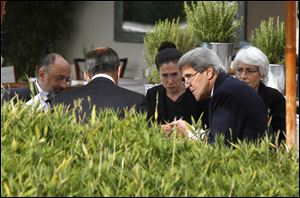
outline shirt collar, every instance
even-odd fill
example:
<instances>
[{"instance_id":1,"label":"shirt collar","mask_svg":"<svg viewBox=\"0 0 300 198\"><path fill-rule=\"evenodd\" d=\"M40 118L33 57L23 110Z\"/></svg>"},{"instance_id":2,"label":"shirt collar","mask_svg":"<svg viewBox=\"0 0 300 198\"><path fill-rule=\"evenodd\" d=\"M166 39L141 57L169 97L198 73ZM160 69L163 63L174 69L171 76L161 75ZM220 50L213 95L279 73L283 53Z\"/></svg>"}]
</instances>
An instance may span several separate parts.
<instances>
[{"instance_id":1,"label":"shirt collar","mask_svg":"<svg viewBox=\"0 0 300 198\"><path fill-rule=\"evenodd\" d=\"M214 85L211 92L211 98L213 95L214 89Z\"/></svg>"},{"instance_id":2,"label":"shirt collar","mask_svg":"<svg viewBox=\"0 0 300 198\"><path fill-rule=\"evenodd\" d=\"M115 82L112 77L106 74L97 74L93 76L91 80L95 79L96 78L101 77L106 78L110 80L115 84Z\"/></svg>"},{"instance_id":3,"label":"shirt collar","mask_svg":"<svg viewBox=\"0 0 300 198\"><path fill-rule=\"evenodd\" d=\"M46 94L50 94L49 93L43 90L39 85L38 81L35 81L36 86L38 90L38 93L42 93L43 91L43 94L48 95Z\"/></svg>"},{"instance_id":4,"label":"shirt collar","mask_svg":"<svg viewBox=\"0 0 300 198\"><path fill-rule=\"evenodd\" d=\"M38 95L39 93L41 98L44 102L45 100L46 102L47 96L49 93L45 91L39 86L38 81L34 82L36 83L36 86L38 90Z\"/></svg>"}]
</instances>

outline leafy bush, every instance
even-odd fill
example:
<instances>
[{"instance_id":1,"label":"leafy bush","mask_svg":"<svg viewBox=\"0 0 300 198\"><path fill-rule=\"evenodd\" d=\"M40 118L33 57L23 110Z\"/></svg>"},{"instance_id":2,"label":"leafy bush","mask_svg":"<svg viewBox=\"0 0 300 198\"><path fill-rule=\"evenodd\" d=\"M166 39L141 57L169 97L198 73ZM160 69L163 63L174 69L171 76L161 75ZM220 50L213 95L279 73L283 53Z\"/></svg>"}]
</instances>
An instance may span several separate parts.
<instances>
[{"instance_id":1,"label":"leafy bush","mask_svg":"<svg viewBox=\"0 0 300 198\"><path fill-rule=\"evenodd\" d=\"M193 2L189 5L186 1L184 7L185 12L188 26L190 26L194 32L195 37L198 42L218 42L229 43L234 41L236 36L236 32L242 22L242 19L236 19L238 12L238 5L236 1L229 2L227 1L196 1L198 2Z\"/></svg>"},{"instance_id":2,"label":"leafy bush","mask_svg":"<svg viewBox=\"0 0 300 198\"><path fill-rule=\"evenodd\" d=\"M3 39L3 45L1 48L1 52L7 64L16 66L17 77L25 79L25 75L31 76L35 76L35 66L39 64L40 59L50 52L55 52L58 50L56 43L58 40L63 38L69 33L70 27L70 14L72 11L71 3L62 1L60 2L45 2L29 1L19 2L7 1L6 6L6 12L1 30L4 31Z\"/></svg>"},{"instance_id":3,"label":"leafy bush","mask_svg":"<svg viewBox=\"0 0 300 198\"><path fill-rule=\"evenodd\" d=\"M153 65L149 67L150 71L148 77L147 75L147 80L149 84L159 84L160 82L160 78L159 71L157 69L155 65Z\"/></svg>"},{"instance_id":4,"label":"leafy bush","mask_svg":"<svg viewBox=\"0 0 300 198\"><path fill-rule=\"evenodd\" d=\"M154 68L150 72L148 79L149 82L155 83L159 83L160 81L158 74L158 72L152 72L155 68L153 65L155 64L155 58L158 52L158 49L162 41L168 41L173 42L181 53L184 53L190 50L195 46L193 38L193 33L190 28L186 27L182 29L179 22L179 17L177 20L173 19L172 22L167 19L163 21L159 20L155 25L153 29L146 33L144 40L145 48L146 49L145 54L145 59L148 64Z\"/></svg>"},{"instance_id":5,"label":"leafy bush","mask_svg":"<svg viewBox=\"0 0 300 198\"><path fill-rule=\"evenodd\" d=\"M286 37L284 27L284 22L280 22L280 20L278 16L275 25L274 23L274 19L275 18L271 17L267 21L263 20L260 24L260 26L253 31L252 32L251 38L250 40L252 44L260 49L265 53L268 58L270 63L277 64L285 64L285 43Z\"/></svg>"},{"instance_id":6,"label":"leafy bush","mask_svg":"<svg viewBox=\"0 0 300 198\"><path fill-rule=\"evenodd\" d=\"M210 145L203 142L177 138L173 136L166 138L160 128L155 123L150 127L145 120L146 116L138 114L132 111L127 112L124 120L120 120L114 112L107 110L93 115L88 123L83 125L77 123L75 114L71 111L69 116L60 106L49 112L38 112L34 109L24 107L24 103L4 103L1 107L1 196L145 196L299 196L299 168L298 159L294 151L288 152L282 148L276 151L270 149L270 143L265 139L259 146L242 142L234 146L235 149L223 146L224 137L217 140L215 145Z\"/></svg>"}]
</instances>

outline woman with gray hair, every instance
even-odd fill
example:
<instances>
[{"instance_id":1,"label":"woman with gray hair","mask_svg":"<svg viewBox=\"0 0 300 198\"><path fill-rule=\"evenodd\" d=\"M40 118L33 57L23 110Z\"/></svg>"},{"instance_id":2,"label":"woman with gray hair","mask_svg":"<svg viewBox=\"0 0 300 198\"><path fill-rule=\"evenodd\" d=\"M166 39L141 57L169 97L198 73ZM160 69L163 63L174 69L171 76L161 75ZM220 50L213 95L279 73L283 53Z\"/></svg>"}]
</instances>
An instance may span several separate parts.
<instances>
[{"instance_id":1,"label":"woman with gray hair","mask_svg":"<svg viewBox=\"0 0 300 198\"><path fill-rule=\"evenodd\" d=\"M259 49L253 46L247 46L240 49L237 54L234 60L233 64L236 76L239 80L243 81L255 90L263 99L268 108L269 115L269 119L271 119L271 123L269 129L271 133L275 132L274 138L277 137L279 131L278 141L280 144L285 138L286 124L285 126L286 121L285 110L286 102L284 97L278 90L268 87L263 83L267 81L269 68L269 62L267 56Z\"/></svg>"},{"instance_id":2,"label":"woman with gray hair","mask_svg":"<svg viewBox=\"0 0 300 198\"><path fill-rule=\"evenodd\" d=\"M203 48L197 48L188 52L181 57L178 63L185 81L185 86L190 89L197 101L210 98L209 111L209 122L210 130L208 142L213 143L216 135L221 134L225 135L226 144L236 143L240 140L254 141L265 134L267 127L267 110L263 100L261 98L253 89L242 82L228 75L224 72L223 65L219 57L212 50ZM182 134L194 139L194 138L187 125L184 121L179 120L169 124L169 127L164 128L167 134L171 132L173 127L175 127L177 133Z\"/></svg>"}]
</instances>

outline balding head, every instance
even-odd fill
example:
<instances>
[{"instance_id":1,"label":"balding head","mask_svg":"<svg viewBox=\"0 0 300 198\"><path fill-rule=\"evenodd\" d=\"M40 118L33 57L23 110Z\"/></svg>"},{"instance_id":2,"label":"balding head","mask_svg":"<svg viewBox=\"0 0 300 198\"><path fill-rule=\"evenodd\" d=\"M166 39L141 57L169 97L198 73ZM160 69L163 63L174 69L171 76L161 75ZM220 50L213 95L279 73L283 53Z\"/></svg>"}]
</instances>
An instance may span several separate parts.
<instances>
[{"instance_id":1,"label":"balding head","mask_svg":"<svg viewBox=\"0 0 300 198\"><path fill-rule=\"evenodd\" d=\"M68 62L60 55L55 53L51 53L47 55L46 55L44 59L41 61L40 66L38 77L38 82L42 89L47 92L59 92L63 90L63 89L67 87L67 84L70 80L71 68Z\"/></svg>"}]
</instances>

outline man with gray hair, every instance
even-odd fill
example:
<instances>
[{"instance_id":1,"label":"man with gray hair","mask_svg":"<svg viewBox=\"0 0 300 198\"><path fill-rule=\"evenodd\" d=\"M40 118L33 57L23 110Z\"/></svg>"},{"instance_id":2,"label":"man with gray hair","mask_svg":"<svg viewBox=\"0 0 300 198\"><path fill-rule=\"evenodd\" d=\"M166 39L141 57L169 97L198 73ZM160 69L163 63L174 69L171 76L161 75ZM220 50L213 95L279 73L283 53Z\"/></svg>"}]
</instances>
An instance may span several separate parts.
<instances>
[{"instance_id":1,"label":"man with gray hair","mask_svg":"<svg viewBox=\"0 0 300 198\"><path fill-rule=\"evenodd\" d=\"M181 57L178 64L182 72L186 87L189 88L197 100L202 100L210 97L209 112L209 123L210 129L209 138L209 142L213 143L217 134L223 134L225 137L226 144L233 143L237 143L238 139L243 140L253 141L264 135L267 128L267 109L263 101L257 93L250 87L244 83L224 73L222 68L224 68L220 58L212 50L203 48L197 48L188 52ZM164 128L167 134L174 126L180 130L175 130L179 133L182 133L187 136L191 136L191 133L189 132L185 122L181 120L169 124L169 126Z\"/></svg>"},{"instance_id":2,"label":"man with gray hair","mask_svg":"<svg viewBox=\"0 0 300 198\"><path fill-rule=\"evenodd\" d=\"M116 110L119 110L123 113L123 109L128 109L134 107L139 111L144 101L143 95L118 86L119 75L120 65L120 61L118 56L116 52L112 49L108 47L102 47L89 51L86 55L85 60L85 64L87 75L90 81L87 85L69 90L64 92L60 94L55 97L54 104L59 104L61 103L72 108L74 107L74 101L80 101L81 111L77 111L77 115L83 120L90 116L93 106L95 106L97 110L108 108ZM122 116L123 114L119 114Z\"/></svg>"}]
</instances>

